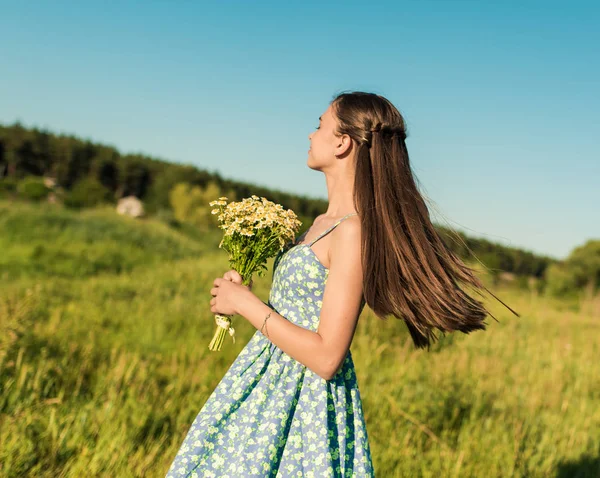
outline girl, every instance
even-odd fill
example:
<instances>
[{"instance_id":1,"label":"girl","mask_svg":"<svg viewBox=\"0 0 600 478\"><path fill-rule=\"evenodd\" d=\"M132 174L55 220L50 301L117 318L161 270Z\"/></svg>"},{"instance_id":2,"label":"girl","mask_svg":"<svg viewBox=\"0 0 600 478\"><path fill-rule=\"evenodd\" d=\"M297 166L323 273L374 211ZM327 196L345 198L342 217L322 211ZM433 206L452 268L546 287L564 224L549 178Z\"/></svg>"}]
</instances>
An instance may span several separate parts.
<instances>
[{"instance_id":1,"label":"girl","mask_svg":"<svg viewBox=\"0 0 600 478\"><path fill-rule=\"evenodd\" d=\"M405 121L397 109L384 97L370 93L356 92L338 94L319 119L318 129L309 135L308 167L325 173L329 202L328 212L318 217L305 233L275 258L268 304L263 302L242 284L238 272L231 270L215 280L210 303L212 313L242 315L258 329L226 373L194 421L166 477L374 477L374 469L350 345L365 302L381 320L390 314L405 321L416 347L427 347L437 338L432 330L469 332L485 328L486 308L459 288L459 282L487 290L470 269L445 246L429 219L428 211L413 178L407 150Z\"/></svg>"}]
</instances>

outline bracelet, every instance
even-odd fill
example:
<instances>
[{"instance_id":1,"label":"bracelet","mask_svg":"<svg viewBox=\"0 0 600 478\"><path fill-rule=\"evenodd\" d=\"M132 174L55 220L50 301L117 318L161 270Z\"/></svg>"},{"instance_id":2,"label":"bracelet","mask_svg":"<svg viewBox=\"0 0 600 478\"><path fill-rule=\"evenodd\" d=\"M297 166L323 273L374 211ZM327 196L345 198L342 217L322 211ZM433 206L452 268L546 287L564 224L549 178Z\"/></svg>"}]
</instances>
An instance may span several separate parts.
<instances>
[{"instance_id":1,"label":"bracelet","mask_svg":"<svg viewBox=\"0 0 600 478\"><path fill-rule=\"evenodd\" d=\"M262 334L262 332L264 327L265 327L267 319L269 318L272 312L272 310L270 310L270 311L265 318L262 325L260 330ZM266 329L266 335L268 338L268 329ZM263 335L265 335L264 333Z\"/></svg>"}]
</instances>

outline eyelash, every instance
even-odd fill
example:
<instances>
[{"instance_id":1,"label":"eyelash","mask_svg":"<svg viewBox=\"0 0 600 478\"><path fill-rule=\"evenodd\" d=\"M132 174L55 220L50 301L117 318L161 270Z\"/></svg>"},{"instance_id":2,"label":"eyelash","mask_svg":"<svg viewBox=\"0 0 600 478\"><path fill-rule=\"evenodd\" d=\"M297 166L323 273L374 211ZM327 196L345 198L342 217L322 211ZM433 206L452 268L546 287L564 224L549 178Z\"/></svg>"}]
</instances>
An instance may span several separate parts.
<instances>
[{"instance_id":1,"label":"eyelash","mask_svg":"<svg viewBox=\"0 0 600 478\"><path fill-rule=\"evenodd\" d=\"M316 129L320 129L320 126L317 126Z\"/></svg>"}]
</instances>

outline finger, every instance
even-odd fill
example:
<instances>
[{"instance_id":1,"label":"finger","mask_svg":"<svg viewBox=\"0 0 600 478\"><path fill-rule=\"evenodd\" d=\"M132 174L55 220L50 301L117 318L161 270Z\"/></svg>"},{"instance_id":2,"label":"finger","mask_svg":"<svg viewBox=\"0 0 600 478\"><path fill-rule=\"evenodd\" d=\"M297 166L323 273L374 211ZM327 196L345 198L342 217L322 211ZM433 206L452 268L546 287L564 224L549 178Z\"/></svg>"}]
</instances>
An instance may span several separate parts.
<instances>
[{"instance_id":1,"label":"finger","mask_svg":"<svg viewBox=\"0 0 600 478\"><path fill-rule=\"evenodd\" d=\"M228 271L224 274L227 276L226 279L231 281L237 284L241 284L242 282L242 277L236 270L232 269Z\"/></svg>"}]
</instances>

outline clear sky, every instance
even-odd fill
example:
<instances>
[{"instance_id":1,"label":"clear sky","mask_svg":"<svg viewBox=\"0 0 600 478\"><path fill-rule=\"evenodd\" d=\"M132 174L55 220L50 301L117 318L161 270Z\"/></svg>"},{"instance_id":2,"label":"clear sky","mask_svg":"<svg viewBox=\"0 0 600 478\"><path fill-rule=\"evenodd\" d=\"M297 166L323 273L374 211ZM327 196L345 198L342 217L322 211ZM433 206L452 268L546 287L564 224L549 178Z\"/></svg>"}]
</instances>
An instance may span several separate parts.
<instances>
[{"instance_id":1,"label":"clear sky","mask_svg":"<svg viewBox=\"0 0 600 478\"><path fill-rule=\"evenodd\" d=\"M308 134L318 125L318 118L336 93L349 90L364 90L384 95L396 105L408 123L407 145L413 169L429 202L433 220L495 242L561 258L590 238L600 239L600 11L599 2L513 1L491 2L470 1L288 2L241 1L203 2L179 1L110 2L0 1L0 123L20 121L27 127L41 127L113 145L123 153L141 152L173 162L190 163L228 177L326 200L325 176L307 167Z\"/></svg>"}]
</instances>

